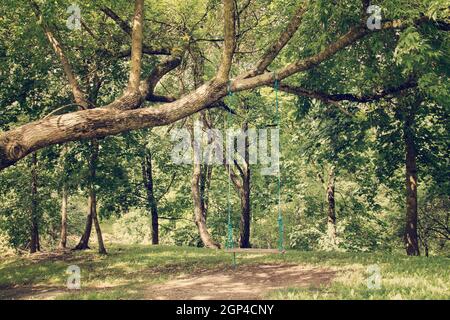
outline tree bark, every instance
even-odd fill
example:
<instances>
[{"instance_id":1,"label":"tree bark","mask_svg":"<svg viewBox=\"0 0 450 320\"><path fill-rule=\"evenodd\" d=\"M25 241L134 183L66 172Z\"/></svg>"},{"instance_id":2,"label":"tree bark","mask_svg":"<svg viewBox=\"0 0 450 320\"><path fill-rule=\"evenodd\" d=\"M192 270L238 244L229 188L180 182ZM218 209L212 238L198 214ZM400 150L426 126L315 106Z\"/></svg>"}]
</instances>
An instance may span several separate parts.
<instances>
[{"instance_id":1,"label":"tree bark","mask_svg":"<svg viewBox=\"0 0 450 320\"><path fill-rule=\"evenodd\" d=\"M98 249L100 254L106 254L107 252L105 247L104 244L101 230L97 215L96 208L97 207L96 194L95 190L93 190L92 195L89 197L92 201L91 205L92 211L92 220L94 224L96 231L99 249Z\"/></svg>"},{"instance_id":2,"label":"tree bark","mask_svg":"<svg viewBox=\"0 0 450 320\"><path fill-rule=\"evenodd\" d=\"M38 213L38 200L37 198L38 194L37 183L38 185L37 178L37 154L33 152L31 162L32 160L31 173L31 225L30 253L34 253L41 250L40 249L39 235L38 220L39 220Z\"/></svg>"},{"instance_id":3,"label":"tree bark","mask_svg":"<svg viewBox=\"0 0 450 320\"><path fill-rule=\"evenodd\" d=\"M240 225L240 248L251 248L250 237L251 211L250 196L250 177L249 154L249 139L247 134L245 137L244 164L240 170L242 181L241 187L239 191L240 193L241 216ZM242 128L243 132L248 132L248 122L244 121ZM244 109L247 110L245 106L244 105Z\"/></svg>"},{"instance_id":4,"label":"tree bark","mask_svg":"<svg viewBox=\"0 0 450 320\"><path fill-rule=\"evenodd\" d=\"M74 249L79 250L89 249L89 241L91 233L92 228L92 224L94 223L97 235L99 248L99 253L104 254L107 252L104 246L101 229L98 221L96 209L97 205L96 196L95 183L96 175L96 171L98 156L98 144L97 140L93 139L90 143L89 173L89 183L88 208L88 212L86 220L85 230L78 244Z\"/></svg>"},{"instance_id":5,"label":"tree bark","mask_svg":"<svg viewBox=\"0 0 450 320\"><path fill-rule=\"evenodd\" d=\"M141 75L142 55L143 41L144 8L144 0L135 0L135 6L133 23L132 34L131 62L131 70L130 70L128 87L127 91L131 93L139 92L139 88Z\"/></svg>"},{"instance_id":6,"label":"tree bark","mask_svg":"<svg viewBox=\"0 0 450 320\"><path fill-rule=\"evenodd\" d=\"M90 150L89 169L90 173L89 190L89 205L92 218L96 231L98 241L99 251L100 254L107 254L104 244L101 230L97 215L97 202L96 191L95 187L97 166L98 161L99 147L97 140L93 139L91 142Z\"/></svg>"},{"instance_id":7,"label":"tree bark","mask_svg":"<svg viewBox=\"0 0 450 320\"><path fill-rule=\"evenodd\" d=\"M405 171L406 194L406 220L404 236L404 242L407 255L412 256L416 256L420 255L417 229L418 217L418 209L417 192L418 180L416 158L416 146L415 146L413 126L415 121L414 116L414 110L405 112L408 114L406 114L403 131L405 147L405 165L406 173Z\"/></svg>"},{"instance_id":8,"label":"tree bark","mask_svg":"<svg viewBox=\"0 0 450 320\"><path fill-rule=\"evenodd\" d=\"M93 203L92 199L91 194L89 194L88 199L87 214L85 228L82 236L79 242L75 248L73 249L76 250L82 250L89 249L89 241L92 228L92 224L93 220L92 217L93 207Z\"/></svg>"},{"instance_id":9,"label":"tree bark","mask_svg":"<svg viewBox=\"0 0 450 320\"><path fill-rule=\"evenodd\" d=\"M191 186L192 193L194 206L194 213L195 223L198 229L200 237L205 247L210 248L216 249L220 249L220 244L214 241L212 237L207 228L207 215L204 198L204 191L201 186L203 177L202 170L202 166L199 162L198 164L194 164Z\"/></svg>"},{"instance_id":10,"label":"tree bark","mask_svg":"<svg viewBox=\"0 0 450 320\"><path fill-rule=\"evenodd\" d=\"M64 186L63 185L61 199L62 197L61 210L61 224L60 239L59 248L61 249L65 249L67 245L67 213L68 195L66 186Z\"/></svg>"},{"instance_id":11,"label":"tree bark","mask_svg":"<svg viewBox=\"0 0 450 320\"><path fill-rule=\"evenodd\" d=\"M142 165L144 185L146 189L147 195L147 206L150 211L152 223L152 245L159 245L159 229L158 212L157 203L156 199L154 195L154 188L152 166L152 156L151 151L147 150L144 156Z\"/></svg>"},{"instance_id":12,"label":"tree bark","mask_svg":"<svg viewBox=\"0 0 450 320\"><path fill-rule=\"evenodd\" d=\"M250 239L251 210L250 197L250 169L243 179L243 187L240 193L241 214L240 227L240 248L251 248Z\"/></svg>"},{"instance_id":13,"label":"tree bark","mask_svg":"<svg viewBox=\"0 0 450 320\"><path fill-rule=\"evenodd\" d=\"M193 171L191 183L191 188L193 200L194 208L194 215L195 223L198 229L200 237L205 247L210 248L216 249L220 249L220 244L214 241L212 237L207 228L207 203L205 203L205 191L206 193L205 184L205 175L203 172L201 163L194 163L193 167Z\"/></svg>"},{"instance_id":14,"label":"tree bark","mask_svg":"<svg viewBox=\"0 0 450 320\"><path fill-rule=\"evenodd\" d=\"M245 137L244 150L243 163L240 165L236 159L226 159L231 163L225 163L225 167L229 174L229 178L233 184L235 189L238 193L240 200L241 217L240 218L240 231L239 246L242 248L251 248L250 238L251 224L251 209L250 196L251 190L250 186L251 180L250 182L251 173L249 163L249 138L247 134ZM248 122L244 121L241 128L243 133L248 131ZM249 111L245 105L243 107L246 112Z\"/></svg>"},{"instance_id":15,"label":"tree bark","mask_svg":"<svg viewBox=\"0 0 450 320\"><path fill-rule=\"evenodd\" d=\"M327 234L330 241L331 245L336 246L336 222L335 199L335 169L333 166L330 171L329 176L327 187L327 200L328 204L327 227Z\"/></svg>"}]
</instances>

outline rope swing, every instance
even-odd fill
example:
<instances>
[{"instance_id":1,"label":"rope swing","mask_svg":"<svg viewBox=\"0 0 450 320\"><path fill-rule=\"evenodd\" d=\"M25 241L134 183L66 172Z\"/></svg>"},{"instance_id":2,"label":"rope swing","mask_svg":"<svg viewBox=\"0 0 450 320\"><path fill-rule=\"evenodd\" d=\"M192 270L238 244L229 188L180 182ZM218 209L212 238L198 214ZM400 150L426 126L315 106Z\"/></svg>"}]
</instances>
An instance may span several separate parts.
<instances>
[{"instance_id":1,"label":"rope swing","mask_svg":"<svg viewBox=\"0 0 450 320\"><path fill-rule=\"evenodd\" d=\"M278 176L277 174L278 182L278 219L277 217L279 235L278 233L278 248L280 252L284 252L284 231L283 218L281 208L281 174L280 161L279 159L278 168ZM280 130L280 121L279 100L278 96L279 86L279 82L277 74L275 72L275 81L274 85L276 101L276 126L279 132ZM281 156L281 147L279 150Z\"/></svg>"},{"instance_id":2,"label":"rope swing","mask_svg":"<svg viewBox=\"0 0 450 320\"><path fill-rule=\"evenodd\" d=\"M226 249L233 249L234 245L233 238L233 229L231 213L231 201L230 197L231 189L231 174L230 159L227 157L231 157L232 156L227 154L227 156L226 160L228 165L228 189L227 198L228 220L228 227L227 236ZM231 108L228 108L227 116L226 131L227 132L230 127L231 113ZM228 96L232 97L233 94L231 90L231 81L229 81L227 86Z\"/></svg>"},{"instance_id":3,"label":"rope swing","mask_svg":"<svg viewBox=\"0 0 450 320\"><path fill-rule=\"evenodd\" d=\"M228 184L227 202L228 218L228 222L226 247L226 251L233 253L233 265L236 265L236 252L259 253L285 253L284 244L284 228L283 217L281 207L281 172L280 163L278 163L277 183L278 201L277 209L278 213L277 221L278 225L278 250L274 249L252 249L234 248L233 233L233 228L231 212L231 163L230 159L231 155L227 154ZM280 132L280 106L278 94L279 92L279 82L276 72L274 75L275 107L276 111L275 118L275 126ZM230 127L232 112L232 108L230 107L227 112L226 127L227 132ZM231 88L231 81L229 81L227 87L227 96L232 98L233 94Z\"/></svg>"}]
</instances>

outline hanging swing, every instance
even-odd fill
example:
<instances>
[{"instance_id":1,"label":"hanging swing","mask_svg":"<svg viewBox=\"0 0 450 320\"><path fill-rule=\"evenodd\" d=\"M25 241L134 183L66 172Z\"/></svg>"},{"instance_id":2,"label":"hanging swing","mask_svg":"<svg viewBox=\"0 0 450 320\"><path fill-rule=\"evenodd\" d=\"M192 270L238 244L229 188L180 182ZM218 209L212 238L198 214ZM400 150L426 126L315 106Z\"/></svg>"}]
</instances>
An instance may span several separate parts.
<instances>
[{"instance_id":1,"label":"hanging swing","mask_svg":"<svg viewBox=\"0 0 450 320\"><path fill-rule=\"evenodd\" d=\"M277 186L278 196L278 216L277 220L278 226L278 249L243 248L235 248L233 238L233 228L231 214L231 200L230 202L231 185L230 176L231 172L230 161L228 161L228 191L227 196L228 218L227 239L226 243L225 252L229 253L233 253L233 265L236 265L236 253L250 253L273 254L283 254L286 252L284 248L284 231L283 218L281 208L281 182L280 167L278 170L277 180L278 180ZM279 82L277 77L275 74L275 80L274 85L276 105L276 113L275 126L279 131L280 127L280 118L278 94L279 88ZM229 109L227 115L227 120L226 124L227 130L230 126L231 109ZM231 90L231 81L228 84L228 96L230 97L234 94Z\"/></svg>"}]
</instances>

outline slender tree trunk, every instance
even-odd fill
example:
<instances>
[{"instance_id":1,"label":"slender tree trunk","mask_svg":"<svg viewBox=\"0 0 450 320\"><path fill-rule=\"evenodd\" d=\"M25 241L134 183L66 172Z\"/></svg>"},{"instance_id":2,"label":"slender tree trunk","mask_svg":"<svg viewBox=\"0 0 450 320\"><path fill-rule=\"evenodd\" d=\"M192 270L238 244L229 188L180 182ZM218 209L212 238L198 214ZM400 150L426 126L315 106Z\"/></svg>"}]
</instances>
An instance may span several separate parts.
<instances>
[{"instance_id":1,"label":"slender tree trunk","mask_svg":"<svg viewBox=\"0 0 450 320\"><path fill-rule=\"evenodd\" d=\"M98 157L98 144L97 140L93 139L90 145L89 173L89 184L88 207L88 211L85 228L84 232L78 244L75 248L75 250L83 250L89 248L89 241L91 233L92 228L92 224L94 223L97 235L99 248L99 253L104 254L107 252L104 246L101 229L97 217L96 206L97 206L95 186L96 172L97 163Z\"/></svg>"},{"instance_id":2,"label":"slender tree trunk","mask_svg":"<svg viewBox=\"0 0 450 320\"><path fill-rule=\"evenodd\" d=\"M37 157L36 153L32 153L31 179L31 222L30 253L34 253L40 250L39 233L38 222L38 202L37 195L38 197L37 182Z\"/></svg>"},{"instance_id":3,"label":"slender tree trunk","mask_svg":"<svg viewBox=\"0 0 450 320\"><path fill-rule=\"evenodd\" d=\"M91 140L91 147L90 149L91 153L89 163L90 174L89 193L89 205L93 222L96 230L97 237L99 249L98 249L100 254L107 254L104 244L101 230L97 215L97 200L95 186L97 166L98 160L99 148L98 141L94 139L95 140Z\"/></svg>"},{"instance_id":4,"label":"slender tree trunk","mask_svg":"<svg viewBox=\"0 0 450 320\"><path fill-rule=\"evenodd\" d=\"M250 172L243 177L243 187L240 193L241 212L240 229L240 248L251 248L250 239L250 232L251 216L250 193Z\"/></svg>"},{"instance_id":5,"label":"slender tree trunk","mask_svg":"<svg viewBox=\"0 0 450 320\"><path fill-rule=\"evenodd\" d=\"M194 164L191 186L194 206L194 215L195 223L198 229L200 237L205 247L209 248L218 249L220 248L220 244L214 241L211 236L207 228L207 216L204 198L204 194L205 190L202 190L202 181L203 177L202 170L202 166L199 162Z\"/></svg>"},{"instance_id":6,"label":"slender tree trunk","mask_svg":"<svg viewBox=\"0 0 450 320\"><path fill-rule=\"evenodd\" d=\"M328 204L327 227L327 234L331 244L334 246L336 245L336 236L337 238L336 229L336 223L335 200L335 169L333 166L330 171L329 176L327 187L327 200Z\"/></svg>"},{"instance_id":7,"label":"slender tree trunk","mask_svg":"<svg viewBox=\"0 0 450 320\"><path fill-rule=\"evenodd\" d=\"M238 193L240 200L241 215L240 218L240 233L239 244L240 248L251 248L250 236L251 230L251 209L250 196L251 190L250 186L251 180L251 173L249 163L249 138L247 134L245 137L243 163L239 164L235 159L230 159L230 162L234 162L234 165L231 165L229 169L226 163L226 169L231 171L229 177ZM248 122L244 121L242 125L242 132L248 132ZM243 109L247 111L245 104ZM233 166L236 170L232 169Z\"/></svg>"},{"instance_id":8,"label":"slender tree trunk","mask_svg":"<svg viewBox=\"0 0 450 320\"><path fill-rule=\"evenodd\" d=\"M244 160L244 164L241 169L242 187L240 191L241 218L240 223L240 248L251 248L250 237L251 211L250 196L250 178L249 153L249 139L247 134L245 140ZM248 122L244 122L242 128L243 132L247 132L248 128Z\"/></svg>"},{"instance_id":9,"label":"slender tree trunk","mask_svg":"<svg viewBox=\"0 0 450 320\"><path fill-rule=\"evenodd\" d=\"M99 253L102 254L106 254L107 252L105 247L104 244L101 230L97 215L96 209L97 205L96 194L95 190L93 190L92 195L88 198L90 198L92 202L91 206L92 210L92 220L94 224L96 231L99 249Z\"/></svg>"},{"instance_id":10,"label":"slender tree trunk","mask_svg":"<svg viewBox=\"0 0 450 320\"><path fill-rule=\"evenodd\" d=\"M210 178L210 166L201 164L200 155L196 152L200 148L197 144L201 144L201 141L195 141L194 127L190 127L192 141L191 141L194 152L194 159L193 172L191 182L191 190L193 199L194 211L194 220L198 230L201 239L205 247L209 248L218 249L220 248L220 244L212 239L212 237L207 228L207 215L208 203L207 194L209 183L208 179ZM205 113L201 113L203 123L208 126Z\"/></svg>"},{"instance_id":11,"label":"slender tree trunk","mask_svg":"<svg viewBox=\"0 0 450 320\"><path fill-rule=\"evenodd\" d=\"M92 221L93 223L92 216L92 201L90 195L88 198L88 212L87 214L85 228L82 236L79 242L75 248L73 249L76 250L82 250L89 249L89 241L92 228Z\"/></svg>"},{"instance_id":12,"label":"slender tree trunk","mask_svg":"<svg viewBox=\"0 0 450 320\"><path fill-rule=\"evenodd\" d=\"M152 158L151 151L147 150L142 162L144 185L146 189L147 195L147 204L151 214L152 226L152 245L159 245L159 228L158 213L157 202L154 193L153 175L152 168Z\"/></svg>"},{"instance_id":13,"label":"slender tree trunk","mask_svg":"<svg viewBox=\"0 0 450 320\"><path fill-rule=\"evenodd\" d=\"M406 172L405 176L406 190L406 220L404 237L404 241L407 255L412 256L416 256L420 255L419 249L417 228L418 216L417 188L418 184L416 157L416 151L413 128L414 124L414 110L412 110L406 114L403 133L405 146L405 164Z\"/></svg>"},{"instance_id":14,"label":"slender tree trunk","mask_svg":"<svg viewBox=\"0 0 450 320\"><path fill-rule=\"evenodd\" d=\"M61 224L60 239L59 248L64 249L66 248L67 242L67 213L68 195L66 186L63 186L62 190L61 217Z\"/></svg>"},{"instance_id":15,"label":"slender tree trunk","mask_svg":"<svg viewBox=\"0 0 450 320\"><path fill-rule=\"evenodd\" d=\"M429 247L427 241L424 241L425 256L428 257L429 257Z\"/></svg>"}]
</instances>

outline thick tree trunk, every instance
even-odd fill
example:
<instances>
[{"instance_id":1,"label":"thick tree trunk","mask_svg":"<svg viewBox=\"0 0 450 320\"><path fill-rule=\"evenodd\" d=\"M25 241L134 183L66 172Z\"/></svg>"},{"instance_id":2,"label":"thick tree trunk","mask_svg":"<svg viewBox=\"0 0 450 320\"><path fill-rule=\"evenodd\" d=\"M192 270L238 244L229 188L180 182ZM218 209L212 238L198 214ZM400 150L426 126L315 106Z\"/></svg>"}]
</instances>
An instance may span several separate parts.
<instances>
[{"instance_id":1,"label":"thick tree trunk","mask_svg":"<svg viewBox=\"0 0 450 320\"><path fill-rule=\"evenodd\" d=\"M337 238L336 229L336 223L335 200L335 169L333 166L330 171L329 176L327 187L327 200L328 204L327 227L327 235L332 246L336 245L336 236Z\"/></svg>"},{"instance_id":2,"label":"thick tree trunk","mask_svg":"<svg viewBox=\"0 0 450 320\"><path fill-rule=\"evenodd\" d=\"M406 190L406 220L404 238L404 242L407 255L414 256L420 255L419 248L417 227L418 217L417 189L418 183L416 156L416 151L413 128L414 124L414 111L410 111L406 116L403 130L405 147L405 164L406 172L405 176Z\"/></svg>"},{"instance_id":3,"label":"thick tree trunk","mask_svg":"<svg viewBox=\"0 0 450 320\"><path fill-rule=\"evenodd\" d=\"M31 216L30 249L30 253L34 253L40 250L39 233L38 222L38 202L37 195L38 197L37 182L37 157L36 153L32 153L31 179Z\"/></svg>"},{"instance_id":4,"label":"thick tree trunk","mask_svg":"<svg viewBox=\"0 0 450 320\"><path fill-rule=\"evenodd\" d=\"M144 156L142 165L144 185L146 189L147 195L147 206L150 211L152 223L152 245L159 245L159 228L158 213L157 202L154 193L153 175L152 168L152 156L150 151L146 151L146 155Z\"/></svg>"},{"instance_id":5,"label":"thick tree trunk","mask_svg":"<svg viewBox=\"0 0 450 320\"><path fill-rule=\"evenodd\" d=\"M66 248L67 244L67 215L68 195L66 187L67 186L63 186L62 191L62 196L61 194L62 199L61 208L61 224L60 239L59 248L64 249Z\"/></svg>"}]
</instances>

